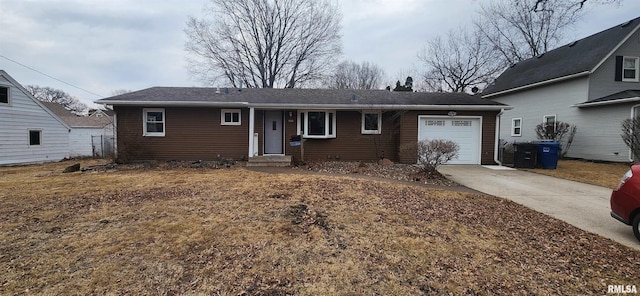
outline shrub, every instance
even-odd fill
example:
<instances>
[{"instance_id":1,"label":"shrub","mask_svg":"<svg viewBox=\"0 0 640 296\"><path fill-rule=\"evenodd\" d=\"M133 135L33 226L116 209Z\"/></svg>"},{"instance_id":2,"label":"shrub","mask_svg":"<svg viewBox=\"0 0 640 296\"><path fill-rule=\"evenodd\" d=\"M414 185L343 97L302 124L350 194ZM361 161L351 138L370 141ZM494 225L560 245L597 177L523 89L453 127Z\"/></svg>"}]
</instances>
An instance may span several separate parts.
<instances>
[{"instance_id":1,"label":"shrub","mask_svg":"<svg viewBox=\"0 0 640 296\"><path fill-rule=\"evenodd\" d=\"M568 151L571 145L577 130L577 127L568 123L560 121L556 121L555 126L552 124L541 123L536 126L535 131L538 139L543 140L552 140L560 143L560 149L561 147L560 156L564 157Z\"/></svg>"},{"instance_id":2,"label":"shrub","mask_svg":"<svg viewBox=\"0 0 640 296\"><path fill-rule=\"evenodd\" d=\"M634 160L636 161L640 160L640 118L630 118L622 121L622 132L621 136L624 142L630 149L633 154Z\"/></svg>"},{"instance_id":3,"label":"shrub","mask_svg":"<svg viewBox=\"0 0 640 296\"><path fill-rule=\"evenodd\" d=\"M415 157L422 170L428 172L435 172L440 165L444 164L458 156L459 146L456 142L448 140L438 139L420 141L408 144L403 144L400 148L400 153L409 156Z\"/></svg>"}]
</instances>

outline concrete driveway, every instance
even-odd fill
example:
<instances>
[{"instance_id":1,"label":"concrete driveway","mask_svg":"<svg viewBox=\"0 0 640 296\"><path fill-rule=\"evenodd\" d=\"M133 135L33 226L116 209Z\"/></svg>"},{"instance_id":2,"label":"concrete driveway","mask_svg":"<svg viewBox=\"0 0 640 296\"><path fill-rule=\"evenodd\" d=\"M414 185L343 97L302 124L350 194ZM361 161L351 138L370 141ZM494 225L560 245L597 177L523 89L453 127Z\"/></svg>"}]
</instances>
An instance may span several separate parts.
<instances>
[{"instance_id":1,"label":"concrete driveway","mask_svg":"<svg viewBox=\"0 0 640 296\"><path fill-rule=\"evenodd\" d=\"M448 178L462 185L487 194L505 198L566 222L579 228L611 239L625 245L640 250L640 244L633 235L632 228L621 223L611 217L609 200L612 189L557 178L509 168L496 166L462 165L444 165L438 170Z\"/></svg>"}]
</instances>

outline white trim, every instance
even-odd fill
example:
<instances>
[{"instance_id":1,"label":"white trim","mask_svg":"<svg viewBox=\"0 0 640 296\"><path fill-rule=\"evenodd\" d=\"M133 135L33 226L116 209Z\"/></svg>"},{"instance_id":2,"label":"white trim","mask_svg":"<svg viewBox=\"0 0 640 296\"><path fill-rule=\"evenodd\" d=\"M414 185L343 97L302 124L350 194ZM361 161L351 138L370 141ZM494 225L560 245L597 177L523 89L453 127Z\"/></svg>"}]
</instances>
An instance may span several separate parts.
<instances>
[{"instance_id":1,"label":"white trim","mask_svg":"<svg viewBox=\"0 0 640 296\"><path fill-rule=\"evenodd\" d=\"M496 123L494 135L495 139L494 148L494 162L498 164L499 166L503 166L503 164L500 160L499 158L500 140L501 118L501 117L505 110L501 110L496 116Z\"/></svg>"},{"instance_id":2,"label":"white trim","mask_svg":"<svg viewBox=\"0 0 640 296\"><path fill-rule=\"evenodd\" d=\"M163 108L143 108L142 116L143 130L143 136L150 137L164 137L166 132L166 116L165 109ZM161 112L162 114L162 132L148 132L147 129L147 113L149 113L150 112ZM160 122L155 122L158 123Z\"/></svg>"},{"instance_id":3,"label":"white trim","mask_svg":"<svg viewBox=\"0 0 640 296\"><path fill-rule=\"evenodd\" d=\"M337 118L336 110L316 109L318 110L298 110L297 121L297 129L298 133L302 132L303 138L314 139L332 139L337 137L336 116ZM309 118L308 113L311 112L325 112L325 135L309 135L309 127L308 120ZM301 124L300 115L304 113L304 130L301 130ZM329 127L331 127L331 134L329 134ZM333 116L329 116L329 114L333 114ZM330 123L330 117L332 117Z\"/></svg>"},{"instance_id":4,"label":"white trim","mask_svg":"<svg viewBox=\"0 0 640 296\"><path fill-rule=\"evenodd\" d=\"M622 61L622 66L621 81L626 82L636 82L640 81L639 79L640 65L640 57L634 56L623 56ZM625 71L625 61L626 59L630 59L634 60L634 66L633 70L635 71L635 75L634 78L626 78L624 77Z\"/></svg>"},{"instance_id":5,"label":"white trim","mask_svg":"<svg viewBox=\"0 0 640 296\"><path fill-rule=\"evenodd\" d=\"M512 118L511 125L511 136L514 137L521 137L522 135L522 118ZM520 124L518 127L515 126L515 121L518 120ZM515 129L517 128L521 129L519 133L515 133Z\"/></svg>"},{"instance_id":6,"label":"white trim","mask_svg":"<svg viewBox=\"0 0 640 296\"><path fill-rule=\"evenodd\" d=\"M494 93L482 96L482 98L487 98L491 97L505 94L513 92L527 89L545 85L572 79L584 76L592 73L588 71L584 71L582 72L552 79L539 82L518 87L501 91ZM510 110L509 109L505 108L505 110Z\"/></svg>"},{"instance_id":7,"label":"white trim","mask_svg":"<svg viewBox=\"0 0 640 296\"><path fill-rule=\"evenodd\" d=\"M453 117L449 116L433 115L418 115L418 128L417 139L418 141L423 127L421 123L423 119L443 119L447 120L458 119L478 119L480 124L479 129L478 139L478 143L476 143L477 147L477 164L482 164L482 152L483 132L482 134L483 128L483 116L457 116Z\"/></svg>"},{"instance_id":8,"label":"white trim","mask_svg":"<svg viewBox=\"0 0 640 296\"><path fill-rule=\"evenodd\" d=\"M255 122L255 108L249 108L249 127L248 131L249 141L248 153L248 157L252 157L257 155L258 153L259 152L255 151L254 147L257 147L256 138L254 126Z\"/></svg>"},{"instance_id":9,"label":"white trim","mask_svg":"<svg viewBox=\"0 0 640 296\"><path fill-rule=\"evenodd\" d=\"M372 111L363 110L361 113L361 133L364 134L381 134L382 124L382 113L380 110L376 110ZM365 118L367 114L376 114L377 116L377 129L375 130L369 130L365 129Z\"/></svg>"},{"instance_id":10,"label":"white trim","mask_svg":"<svg viewBox=\"0 0 640 296\"><path fill-rule=\"evenodd\" d=\"M221 125L225 125L238 126L242 124L242 122L241 109L221 109ZM238 121L236 122L233 121L233 116L234 112L238 114ZM228 113L231 114L231 121L226 121L226 116L224 116Z\"/></svg>"}]
</instances>

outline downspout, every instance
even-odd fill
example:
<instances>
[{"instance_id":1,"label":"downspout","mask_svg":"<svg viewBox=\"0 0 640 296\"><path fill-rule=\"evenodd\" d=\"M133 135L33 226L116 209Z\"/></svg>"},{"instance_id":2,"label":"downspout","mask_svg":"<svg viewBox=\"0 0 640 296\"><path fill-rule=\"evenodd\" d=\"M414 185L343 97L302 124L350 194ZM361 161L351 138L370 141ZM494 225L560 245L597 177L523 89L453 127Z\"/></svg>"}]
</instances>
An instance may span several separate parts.
<instances>
[{"instance_id":1,"label":"downspout","mask_svg":"<svg viewBox=\"0 0 640 296\"><path fill-rule=\"evenodd\" d=\"M249 118L248 137L249 144L247 158L251 158L258 155L254 155L254 147L258 144L254 142L255 137L254 136L255 111L254 107L250 107L249 110Z\"/></svg>"},{"instance_id":2,"label":"downspout","mask_svg":"<svg viewBox=\"0 0 640 296\"><path fill-rule=\"evenodd\" d=\"M501 116L504 112L504 108L500 110L500 111L496 116L496 130L495 135L496 135L495 139L494 156L494 162L495 162L500 166L502 166L502 162L499 160L499 156L500 136L500 132Z\"/></svg>"}]
</instances>

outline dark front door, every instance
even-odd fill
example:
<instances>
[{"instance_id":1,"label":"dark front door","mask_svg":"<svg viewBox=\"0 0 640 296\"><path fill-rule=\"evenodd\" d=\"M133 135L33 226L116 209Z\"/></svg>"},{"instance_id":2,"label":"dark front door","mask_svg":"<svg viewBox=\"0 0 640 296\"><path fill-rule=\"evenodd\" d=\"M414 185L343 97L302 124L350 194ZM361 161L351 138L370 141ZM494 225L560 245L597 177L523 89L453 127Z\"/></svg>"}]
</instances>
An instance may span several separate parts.
<instances>
[{"instance_id":1,"label":"dark front door","mask_svg":"<svg viewBox=\"0 0 640 296\"><path fill-rule=\"evenodd\" d=\"M283 147L283 111L264 111L264 154L284 154Z\"/></svg>"}]
</instances>

